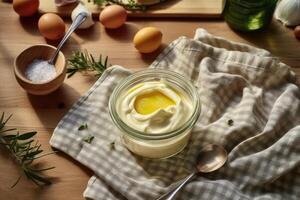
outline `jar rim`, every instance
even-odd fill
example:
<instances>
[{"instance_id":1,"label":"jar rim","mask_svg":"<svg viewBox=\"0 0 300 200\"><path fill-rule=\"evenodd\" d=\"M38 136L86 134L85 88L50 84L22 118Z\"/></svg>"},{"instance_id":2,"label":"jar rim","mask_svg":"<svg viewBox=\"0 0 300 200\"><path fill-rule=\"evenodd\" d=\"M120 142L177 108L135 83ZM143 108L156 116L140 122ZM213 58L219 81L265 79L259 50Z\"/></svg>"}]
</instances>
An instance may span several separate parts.
<instances>
[{"instance_id":1,"label":"jar rim","mask_svg":"<svg viewBox=\"0 0 300 200\"><path fill-rule=\"evenodd\" d=\"M197 121L200 114L200 101L198 93L195 87L190 79L176 72L170 70L154 68L143 70L134 73L125 78L120 82L116 86L111 95L109 101L109 112L112 120L117 127L125 133L128 133L129 135L138 139L157 140L168 139L181 134L192 128ZM179 127L173 130L167 132L151 134L146 134L142 131L137 130L131 127L124 122L121 118L117 112L116 108L116 104L117 98L124 88L129 85L133 81L137 81L146 76L150 76L153 78L160 78L162 76L167 80L172 78L181 84L184 84L190 91L190 98L192 102L193 106L193 112L190 116L188 120Z\"/></svg>"}]
</instances>

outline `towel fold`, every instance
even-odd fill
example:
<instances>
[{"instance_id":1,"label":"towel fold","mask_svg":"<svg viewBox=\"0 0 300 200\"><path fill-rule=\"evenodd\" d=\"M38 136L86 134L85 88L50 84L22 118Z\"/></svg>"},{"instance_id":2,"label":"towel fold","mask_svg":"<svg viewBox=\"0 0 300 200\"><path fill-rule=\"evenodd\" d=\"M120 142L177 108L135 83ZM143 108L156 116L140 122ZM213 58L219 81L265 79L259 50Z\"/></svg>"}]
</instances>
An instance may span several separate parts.
<instances>
[{"instance_id":1,"label":"towel fold","mask_svg":"<svg viewBox=\"0 0 300 200\"><path fill-rule=\"evenodd\" d=\"M223 145L229 153L228 160L224 167L213 173L201 175L185 186L177 195L176 199L188 199L192 200L207 199L233 200L238 199L300 199L300 90L294 83L295 77L293 72L287 66L271 55L268 51L243 44L232 42L222 38L211 35L202 29L198 29L194 39L181 37L170 44L156 60L151 64L150 68L162 68L178 72L191 79L197 88L200 95L201 107L201 115L192 132L188 146L180 153L168 159L156 160L146 159L130 153L120 142L117 129L110 118L108 107L109 98L114 88L119 81L132 73L119 65L108 68L94 85L70 110L59 123L50 141L52 146L64 152L94 171L95 175L89 180L84 196L96 200L104 200L127 199L132 200L155 199L167 191L194 170L196 156L201 147L208 143L213 143ZM84 137L95 136L91 143L84 142ZM78 127L85 123L89 124L87 129L79 131ZM110 148L113 141L114 149Z\"/></svg>"}]
</instances>

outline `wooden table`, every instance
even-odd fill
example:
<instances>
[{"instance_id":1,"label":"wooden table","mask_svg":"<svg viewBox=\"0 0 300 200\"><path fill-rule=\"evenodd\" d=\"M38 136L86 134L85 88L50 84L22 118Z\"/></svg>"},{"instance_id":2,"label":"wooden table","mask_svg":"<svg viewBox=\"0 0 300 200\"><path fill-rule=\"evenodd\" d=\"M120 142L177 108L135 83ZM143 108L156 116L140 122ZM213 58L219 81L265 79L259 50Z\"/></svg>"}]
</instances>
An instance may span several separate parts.
<instances>
[{"instance_id":1,"label":"wooden table","mask_svg":"<svg viewBox=\"0 0 300 200\"><path fill-rule=\"evenodd\" d=\"M37 138L46 151L51 151L49 140L55 127L59 121L75 101L89 89L96 80L93 76L77 74L70 79L66 79L64 85L54 93L46 96L33 96L28 94L18 85L13 74L13 60L25 48L34 44L47 42L39 33L37 29L38 16L26 19L19 18L12 9L10 4L0 3L0 103L0 112L13 113L13 118L8 122L9 127L19 127L21 131L38 130ZM101 53L108 56L110 64L118 64L131 69L136 70L147 67L155 58L159 52L148 55L140 55L133 46L131 40L138 29L145 26L157 26L163 33L163 41L165 45L182 35L193 37L195 29L200 27L206 29L211 33L231 40L250 44L267 49L277 56L285 63L291 66L296 73L298 81L300 80L300 42L295 39L292 30L284 27L278 22L274 21L269 28L262 32L243 34L232 31L222 20L198 20L165 19L137 20L129 19L128 23L118 31L107 31L98 23L90 30L77 32L67 43L63 51L67 57L75 50L80 48L89 50L94 55ZM41 159L42 162L48 165L55 165L55 169L46 173L53 178L53 185L40 189L24 178L14 189L10 188L20 173L18 168L4 151L0 148L0 199L7 200L21 199L26 200L40 199L45 200L64 200L69 199L76 200L83 199L82 194L92 172L86 168L62 153L58 153ZM60 109L62 103L66 106ZM67 24L71 21L66 20Z\"/></svg>"}]
</instances>

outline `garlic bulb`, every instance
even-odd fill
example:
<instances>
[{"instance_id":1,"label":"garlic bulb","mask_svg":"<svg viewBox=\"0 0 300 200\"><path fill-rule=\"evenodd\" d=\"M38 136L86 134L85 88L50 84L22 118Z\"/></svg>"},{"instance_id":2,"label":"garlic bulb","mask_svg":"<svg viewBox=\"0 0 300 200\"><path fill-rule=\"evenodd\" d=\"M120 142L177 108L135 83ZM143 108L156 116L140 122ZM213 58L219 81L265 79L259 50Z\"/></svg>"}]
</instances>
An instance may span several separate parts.
<instances>
[{"instance_id":1,"label":"garlic bulb","mask_svg":"<svg viewBox=\"0 0 300 200\"><path fill-rule=\"evenodd\" d=\"M284 25L288 26L292 26L299 25L300 23L300 0L283 0L279 2L277 8L275 12L275 18L281 21Z\"/></svg>"},{"instance_id":2,"label":"garlic bulb","mask_svg":"<svg viewBox=\"0 0 300 200\"><path fill-rule=\"evenodd\" d=\"M74 21L76 17L79 13L83 13L81 12L87 13L87 15L88 15L86 20L77 28L81 29L85 29L91 27L94 23L94 21L93 21L91 12L83 5L84 4L80 2L74 10L72 11L71 16L72 20Z\"/></svg>"}]
</instances>

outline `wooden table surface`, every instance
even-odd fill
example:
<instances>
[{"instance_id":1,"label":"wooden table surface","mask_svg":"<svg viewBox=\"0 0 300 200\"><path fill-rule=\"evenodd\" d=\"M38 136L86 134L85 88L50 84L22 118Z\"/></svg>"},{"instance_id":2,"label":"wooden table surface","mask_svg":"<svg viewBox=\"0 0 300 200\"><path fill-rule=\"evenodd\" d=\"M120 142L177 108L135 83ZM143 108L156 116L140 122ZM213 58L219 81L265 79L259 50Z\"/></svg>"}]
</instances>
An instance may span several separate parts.
<instances>
[{"instance_id":1,"label":"wooden table surface","mask_svg":"<svg viewBox=\"0 0 300 200\"><path fill-rule=\"evenodd\" d=\"M15 57L25 48L31 45L48 42L39 34L37 27L38 16L27 18L19 18L12 9L10 4L0 3L0 111L9 114L13 114L13 118L8 122L9 127L17 127L22 131L39 131L36 137L46 151L51 151L49 140L56 125L73 103L91 87L96 80L93 76L77 74L70 79L66 79L62 87L50 95L44 96L35 96L27 94L17 83L13 74L13 62ZM206 29L211 33L235 41L251 44L269 50L283 62L291 66L297 75L298 83L300 79L300 42L296 40L291 29L282 26L279 22L275 21L265 31L254 33L238 33L230 29L223 20L207 20L155 19L147 20L141 19L137 20L129 19L128 23L117 31L107 31L97 22L92 29L78 32L68 41L63 51L67 57L76 49L86 49L96 56L100 53L109 57L109 63L116 64L135 70L147 67L155 58L159 52L148 55L141 55L134 48L131 41L138 29L145 26L157 26L163 33L163 40L164 46L182 35L193 37L195 29L200 27ZM28 200L64 200L68 199L77 200L84 199L82 195L88 180L93 173L86 168L62 153L58 153L41 159L42 162L48 165L55 165L55 169L46 173L51 176L54 184L40 189L24 178L14 189L10 188L20 173L18 168L3 149L0 149L0 200L11 200L17 199ZM66 106L60 109L62 103ZM66 24L71 23L66 19Z\"/></svg>"}]
</instances>

